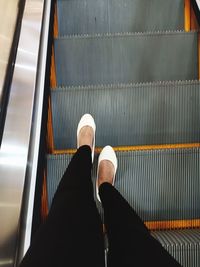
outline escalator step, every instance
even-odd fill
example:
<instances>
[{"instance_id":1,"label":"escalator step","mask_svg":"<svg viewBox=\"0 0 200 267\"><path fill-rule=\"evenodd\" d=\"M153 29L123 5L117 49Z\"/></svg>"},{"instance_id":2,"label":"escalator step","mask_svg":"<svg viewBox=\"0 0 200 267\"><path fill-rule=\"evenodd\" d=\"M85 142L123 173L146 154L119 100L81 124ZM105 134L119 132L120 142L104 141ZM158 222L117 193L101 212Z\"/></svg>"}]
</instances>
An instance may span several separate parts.
<instances>
[{"instance_id":1,"label":"escalator step","mask_svg":"<svg viewBox=\"0 0 200 267\"><path fill-rule=\"evenodd\" d=\"M146 82L174 80L189 80L198 78L198 36L196 32L160 32L156 33L115 34L109 35L80 36L60 38L55 40L55 54L56 66L57 86L70 86L89 85Z\"/></svg>"},{"instance_id":2,"label":"escalator step","mask_svg":"<svg viewBox=\"0 0 200 267\"><path fill-rule=\"evenodd\" d=\"M199 267L200 265L200 229L189 229L185 230L163 231L157 231L152 233L153 236L159 240L164 247L170 254L174 256L179 263L184 267Z\"/></svg>"},{"instance_id":3,"label":"escalator step","mask_svg":"<svg viewBox=\"0 0 200 267\"><path fill-rule=\"evenodd\" d=\"M109 33L120 32L139 32L161 30L184 30L184 0L147 0L104 0L58 0L58 18L59 32L60 36L66 35L81 34Z\"/></svg>"},{"instance_id":4,"label":"escalator step","mask_svg":"<svg viewBox=\"0 0 200 267\"><path fill-rule=\"evenodd\" d=\"M81 116L85 113L91 113L94 117L97 125L96 142L97 147L102 147L107 144L114 146L121 146L144 145L186 143L200 143L200 118L199 114L200 106L200 81L181 82L153 83L110 86L59 88L51 91L54 139L55 149L67 149L76 148L76 128Z\"/></svg>"},{"instance_id":5,"label":"escalator step","mask_svg":"<svg viewBox=\"0 0 200 267\"><path fill-rule=\"evenodd\" d=\"M199 177L200 169L199 165L200 157L200 148L185 148L183 149L167 149L149 150L131 151L117 152L118 162L118 168L115 186L127 200L132 207L134 208L144 221L156 221L185 220L196 219L200 218L200 181ZM48 199L49 206L51 205L52 199L59 182L68 164L73 155L66 154L64 155L47 155L47 177ZM95 188L95 183L97 167L97 157L95 157L94 166L92 172L92 178ZM101 205L97 203L100 212L102 215Z\"/></svg>"}]
</instances>

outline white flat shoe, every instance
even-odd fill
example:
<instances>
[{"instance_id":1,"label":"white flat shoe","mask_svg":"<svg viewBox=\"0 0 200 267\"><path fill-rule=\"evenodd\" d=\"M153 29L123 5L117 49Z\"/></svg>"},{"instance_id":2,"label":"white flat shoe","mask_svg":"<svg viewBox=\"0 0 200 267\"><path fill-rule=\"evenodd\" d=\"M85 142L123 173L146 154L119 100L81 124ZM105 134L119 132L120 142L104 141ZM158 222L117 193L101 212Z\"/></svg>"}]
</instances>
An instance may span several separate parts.
<instances>
[{"instance_id":1,"label":"white flat shoe","mask_svg":"<svg viewBox=\"0 0 200 267\"><path fill-rule=\"evenodd\" d=\"M93 144L92 151L92 163L94 159L95 140L95 135L96 127L93 117L89 114L84 114L81 118L78 125L77 130L77 148L79 148L79 134L81 129L86 126L90 126L93 130L94 134Z\"/></svg>"},{"instance_id":2,"label":"white flat shoe","mask_svg":"<svg viewBox=\"0 0 200 267\"><path fill-rule=\"evenodd\" d=\"M113 186L115 182L115 177L117 169L117 159L116 154L112 147L111 146L107 146L105 147L104 147L99 156L98 163L97 173L96 186L96 195L97 199L101 202L99 194L98 179L99 168L101 161L106 160L110 161L113 164L114 168L114 176L112 184Z\"/></svg>"}]
</instances>

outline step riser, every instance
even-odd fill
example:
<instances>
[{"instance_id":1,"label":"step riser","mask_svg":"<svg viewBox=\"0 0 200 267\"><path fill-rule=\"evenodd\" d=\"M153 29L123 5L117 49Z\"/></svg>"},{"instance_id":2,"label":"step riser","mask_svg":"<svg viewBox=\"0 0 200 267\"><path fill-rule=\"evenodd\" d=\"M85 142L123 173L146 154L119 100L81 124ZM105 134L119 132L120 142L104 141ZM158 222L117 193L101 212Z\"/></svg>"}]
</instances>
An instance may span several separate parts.
<instances>
[{"instance_id":1,"label":"step riser","mask_svg":"<svg viewBox=\"0 0 200 267\"><path fill-rule=\"evenodd\" d=\"M162 30L180 30L184 29L184 0L169 0L165 1L157 0L146 1L142 0L125 0L121 1L113 0L92 0L66 1L60 0L58 3L58 15L59 33L60 35L87 34L103 33L126 32L136 32Z\"/></svg>"},{"instance_id":2,"label":"step riser","mask_svg":"<svg viewBox=\"0 0 200 267\"><path fill-rule=\"evenodd\" d=\"M196 230L191 230L173 231L157 232L153 232L152 235L159 240L164 247L182 266L189 267L199 267L200 265L200 246L199 242L200 238L200 230L198 229Z\"/></svg>"},{"instance_id":3,"label":"step riser","mask_svg":"<svg viewBox=\"0 0 200 267\"><path fill-rule=\"evenodd\" d=\"M199 167L200 153L200 149L175 149L171 150L143 151L117 153L119 166L115 186L122 194L141 217L145 221L159 221L195 219L200 218L200 210L199 206L200 200L200 186L199 175L200 171ZM63 155L59 156L48 156L47 174L48 176L47 183L48 189L49 205L51 205L52 198L60 180L68 164L73 155ZM92 179L95 187L97 160L95 157L95 164L92 173ZM101 207L97 202L100 213L103 214Z\"/></svg>"},{"instance_id":4,"label":"step riser","mask_svg":"<svg viewBox=\"0 0 200 267\"><path fill-rule=\"evenodd\" d=\"M200 119L199 115L200 105L200 86L199 82L192 82L190 83L171 83L163 85L155 84L124 86L101 88L67 88L52 90L52 105L53 121L55 149L63 149L76 148L76 128L80 118L85 113L91 113L94 117L97 125L96 140L96 147L102 147L109 144L115 147L122 146L163 144L192 143L200 143Z\"/></svg>"},{"instance_id":5,"label":"step riser","mask_svg":"<svg viewBox=\"0 0 200 267\"><path fill-rule=\"evenodd\" d=\"M80 37L57 39L55 41L55 48L56 68L57 80L58 86L70 86L89 85L108 84L127 83L176 80L190 80L198 78L198 65L197 60L198 56L197 49L197 33L167 33L163 34L149 34L121 35L102 37Z\"/></svg>"}]
</instances>

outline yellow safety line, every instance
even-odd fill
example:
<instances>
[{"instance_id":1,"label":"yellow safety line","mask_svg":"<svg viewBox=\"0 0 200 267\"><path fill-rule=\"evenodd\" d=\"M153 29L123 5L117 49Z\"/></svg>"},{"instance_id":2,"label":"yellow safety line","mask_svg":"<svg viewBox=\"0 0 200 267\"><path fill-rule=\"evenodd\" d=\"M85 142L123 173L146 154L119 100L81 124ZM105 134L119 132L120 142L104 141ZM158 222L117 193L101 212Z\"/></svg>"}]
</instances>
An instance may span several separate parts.
<instances>
[{"instance_id":1,"label":"yellow safety line","mask_svg":"<svg viewBox=\"0 0 200 267\"><path fill-rule=\"evenodd\" d=\"M58 86L57 85L56 72L55 59L54 45L52 45L52 49L51 60L50 77L50 86L53 90L54 89Z\"/></svg>"},{"instance_id":2,"label":"yellow safety line","mask_svg":"<svg viewBox=\"0 0 200 267\"><path fill-rule=\"evenodd\" d=\"M181 220L163 221L159 221L145 222L145 224L149 230L161 230L180 229L195 228L199 228L200 226L200 219L193 219L191 220Z\"/></svg>"},{"instance_id":3,"label":"yellow safety line","mask_svg":"<svg viewBox=\"0 0 200 267\"><path fill-rule=\"evenodd\" d=\"M51 61L50 76L50 86L53 90L54 89L57 87L56 70L55 64L55 60L54 45L52 45ZM53 32L54 38L57 38L58 36L58 22L57 9L57 5L55 2L54 22L53 28Z\"/></svg>"},{"instance_id":4,"label":"yellow safety line","mask_svg":"<svg viewBox=\"0 0 200 267\"><path fill-rule=\"evenodd\" d=\"M198 77L200 81L200 31L198 34Z\"/></svg>"},{"instance_id":5,"label":"yellow safety line","mask_svg":"<svg viewBox=\"0 0 200 267\"><path fill-rule=\"evenodd\" d=\"M163 221L158 221L144 222L144 223L148 229L152 231L161 230L167 230L184 229L189 229L199 228L200 226L200 219L192 219L190 220L181 220ZM103 226L103 232L106 233L106 228L104 223Z\"/></svg>"},{"instance_id":6,"label":"yellow safety line","mask_svg":"<svg viewBox=\"0 0 200 267\"><path fill-rule=\"evenodd\" d=\"M41 202L41 216L43 221L45 220L48 214L48 202L47 187L47 182L46 173L44 170L43 183L42 189Z\"/></svg>"},{"instance_id":7,"label":"yellow safety line","mask_svg":"<svg viewBox=\"0 0 200 267\"><path fill-rule=\"evenodd\" d=\"M48 105L48 110L47 127L47 141L46 139L47 145L47 153L53 153L54 149L54 137L52 123L52 115L51 100L49 96Z\"/></svg>"},{"instance_id":8,"label":"yellow safety line","mask_svg":"<svg viewBox=\"0 0 200 267\"><path fill-rule=\"evenodd\" d=\"M191 12L190 14L191 10L191 4L190 0L185 0L184 6L185 20L184 18L185 22L184 20L185 31L187 31L187 32L191 30Z\"/></svg>"},{"instance_id":9,"label":"yellow safety line","mask_svg":"<svg viewBox=\"0 0 200 267\"><path fill-rule=\"evenodd\" d=\"M113 147L115 151L122 151L120 152L127 151L153 150L168 149L175 149L194 148L198 148L200 147L200 143L187 143L185 144L174 144L156 145L152 145L134 146L129 146ZM54 150L52 154L56 155L65 154L74 154L76 151L76 149L68 149L64 150ZM96 153L100 153L102 149L103 148L96 148L95 151Z\"/></svg>"}]
</instances>

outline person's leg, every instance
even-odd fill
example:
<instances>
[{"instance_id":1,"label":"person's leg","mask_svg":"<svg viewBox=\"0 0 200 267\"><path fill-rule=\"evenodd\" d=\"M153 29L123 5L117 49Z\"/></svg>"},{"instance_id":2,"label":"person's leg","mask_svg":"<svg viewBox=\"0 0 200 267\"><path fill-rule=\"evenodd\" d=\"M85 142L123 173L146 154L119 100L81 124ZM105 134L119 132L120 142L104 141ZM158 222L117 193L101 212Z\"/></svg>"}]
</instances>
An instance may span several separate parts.
<instances>
[{"instance_id":1,"label":"person's leg","mask_svg":"<svg viewBox=\"0 0 200 267\"><path fill-rule=\"evenodd\" d=\"M130 206L128 203L112 185L108 183L104 183L100 185L99 191L100 197L103 205L104 211L105 224L107 232L109 243L108 266L116 267L120 266L129 267L138 266L143 267L147 266L162 267L175 267L182 266L176 262L168 253L157 240L156 240L151 236L149 231L134 210Z\"/></svg>"},{"instance_id":2,"label":"person's leg","mask_svg":"<svg viewBox=\"0 0 200 267\"><path fill-rule=\"evenodd\" d=\"M88 145L84 145L79 148L70 163L61 181L55 194L49 214L46 221L36 235L31 245L20 266L21 267L33 267L37 266L46 267L60 267L64 266L77 267L83 266L94 267L105 267L104 252L104 242L102 224L93 196L93 187L91 179L91 169L92 165L91 154L91 147Z\"/></svg>"},{"instance_id":3,"label":"person's leg","mask_svg":"<svg viewBox=\"0 0 200 267\"><path fill-rule=\"evenodd\" d=\"M105 225L107 232L109 245L108 262L108 267L130 267L137 266L144 267L148 266L161 267L176 267L180 266L168 253L161 245L160 243L151 236L149 231L134 210L130 206L128 203L113 186L115 175L117 168L117 159L114 151L111 147L107 146L102 151L99 158L97 180L97 187L99 190L99 194L104 210L104 215ZM98 189L97 190L97 198L98 196Z\"/></svg>"}]
</instances>

